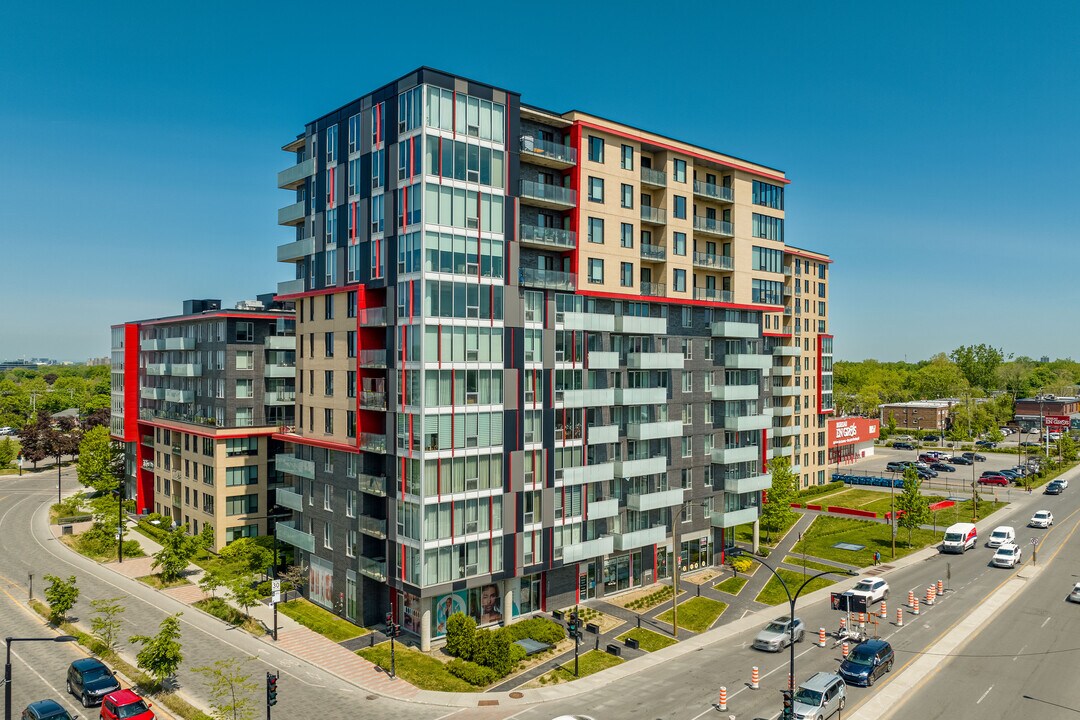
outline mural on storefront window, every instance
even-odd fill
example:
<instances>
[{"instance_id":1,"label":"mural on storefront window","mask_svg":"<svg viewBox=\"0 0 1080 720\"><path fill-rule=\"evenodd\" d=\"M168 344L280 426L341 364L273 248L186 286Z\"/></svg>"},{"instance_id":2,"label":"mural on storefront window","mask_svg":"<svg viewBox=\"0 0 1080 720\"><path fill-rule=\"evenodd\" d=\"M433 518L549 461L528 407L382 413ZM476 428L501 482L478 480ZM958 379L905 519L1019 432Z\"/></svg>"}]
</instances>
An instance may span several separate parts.
<instances>
[{"instance_id":1,"label":"mural on storefront window","mask_svg":"<svg viewBox=\"0 0 1080 720\"><path fill-rule=\"evenodd\" d=\"M402 607L403 607L401 623L402 627L405 631L417 634L420 634L421 610L420 606L421 602L420 597L407 593L400 593L403 600Z\"/></svg>"},{"instance_id":2,"label":"mural on storefront window","mask_svg":"<svg viewBox=\"0 0 1080 720\"><path fill-rule=\"evenodd\" d=\"M309 576L309 600L330 610L334 604L333 589L333 563L312 555L310 559Z\"/></svg>"},{"instance_id":3,"label":"mural on storefront window","mask_svg":"<svg viewBox=\"0 0 1080 720\"><path fill-rule=\"evenodd\" d=\"M490 583L483 586L436 597L434 601L434 611L432 615L433 628L432 632L433 636L443 636L446 632L446 623L450 616L457 612L463 613L474 619L478 625L488 625L503 622L503 597L498 583ZM516 600L510 609L512 618L521 614ZM515 597L520 590L512 586ZM517 584L516 579L513 584Z\"/></svg>"}]
</instances>

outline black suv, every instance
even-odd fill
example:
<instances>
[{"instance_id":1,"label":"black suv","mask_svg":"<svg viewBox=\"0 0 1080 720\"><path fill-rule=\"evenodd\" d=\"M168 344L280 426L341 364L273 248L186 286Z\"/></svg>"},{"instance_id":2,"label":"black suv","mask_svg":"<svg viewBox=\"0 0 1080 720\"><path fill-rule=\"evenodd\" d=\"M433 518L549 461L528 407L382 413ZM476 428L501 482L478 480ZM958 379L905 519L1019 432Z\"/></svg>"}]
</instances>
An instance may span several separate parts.
<instances>
[{"instance_id":1,"label":"black suv","mask_svg":"<svg viewBox=\"0 0 1080 720\"><path fill-rule=\"evenodd\" d=\"M894 662L894 653L890 644L883 640L873 639L862 643L853 648L847 658L842 661L839 671L841 678L849 684L865 686L871 686L878 677L891 670Z\"/></svg>"},{"instance_id":2,"label":"black suv","mask_svg":"<svg viewBox=\"0 0 1080 720\"><path fill-rule=\"evenodd\" d=\"M894 449L911 450L916 450L915 446L911 443L907 442L894 442L892 446Z\"/></svg>"},{"instance_id":3,"label":"black suv","mask_svg":"<svg viewBox=\"0 0 1080 720\"><path fill-rule=\"evenodd\" d=\"M105 695L120 689L120 684L108 667L98 660L93 658L84 658L72 662L68 670L66 687L69 693L79 698L84 707L100 704Z\"/></svg>"}]
</instances>

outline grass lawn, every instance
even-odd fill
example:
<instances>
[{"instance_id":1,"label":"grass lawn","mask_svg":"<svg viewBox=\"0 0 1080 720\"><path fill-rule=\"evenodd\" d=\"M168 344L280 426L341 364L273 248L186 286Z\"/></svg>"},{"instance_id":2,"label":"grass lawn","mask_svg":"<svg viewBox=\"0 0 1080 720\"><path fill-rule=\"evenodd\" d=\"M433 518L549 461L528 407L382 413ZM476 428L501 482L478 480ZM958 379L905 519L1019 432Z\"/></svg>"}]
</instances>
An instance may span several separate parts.
<instances>
[{"instance_id":1,"label":"grass lawn","mask_svg":"<svg viewBox=\"0 0 1080 720\"><path fill-rule=\"evenodd\" d=\"M972 515L972 500L965 500L952 507L944 509L934 513L935 519L932 519L930 524L936 523L939 528L943 530L950 525L959 522L970 522ZM977 516L979 520L983 519L1008 504L1002 501L995 501L981 493L977 505ZM1014 489L1014 493L1023 492Z\"/></svg>"},{"instance_id":2,"label":"grass lawn","mask_svg":"<svg viewBox=\"0 0 1080 720\"><path fill-rule=\"evenodd\" d=\"M579 668L578 677L583 677L622 663L622 659L601 651L594 650L581 655L578 660ZM577 679L574 675L574 660L570 659L562 665L539 678L539 684L544 685L570 681Z\"/></svg>"},{"instance_id":3,"label":"grass lawn","mask_svg":"<svg viewBox=\"0 0 1080 720\"><path fill-rule=\"evenodd\" d=\"M769 605L776 605L787 602L787 595L775 575L769 581L757 597L755 601ZM804 581L802 573L788 570L784 568L778 568L777 573L783 578L792 594L801 586ZM802 592L804 595L808 593L833 584L832 580L822 577L810 581Z\"/></svg>"},{"instance_id":4,"label":"grass lawn","mask_svg":"<svg viewBox=\"0 0 1080 720\"><path fill-rule=\"evenodd\" d=\"M847 570L808 559L804 562L807 570L831 572L835 572L841 574L846 574ZM789 565L798 567L801 569L804 565L802 558L794 555L785 557L783 562Z\"/></svg>"},{"instance_id":5,"label":"grass lawn","mask_svg":"<svg viewBox=\"0 0 1080 720\"><path fill-rule=\"evenodd\" d=\"M678 625L693 632L700 633L708 630L719 617L729 607L726 603L703 597L696 597L678 603ZM672 623L673 610L668 610L655 618L659 622Z\"/></svg>"},{"instance_id":6,"label":"grass lawn","mask_svg":"<svg viewBox=\"0 0 1080 720\"><path fill-rule=\"evenodd\" d=\"M98 562L108 562L117 560L116 540L112 534L98 535L83 533L78 535L61 535L61 541L82 555ZM124 558L144 557L145 555L137 541L131 540L124 540Z\"/></svg>"},{"instance_id":7,"label":"grass lawn","mask_svg":"<svg viewBox=\"0 0 1080 720\"><path fill-rule=\"evenodd\" d=\"M207 598L193 603L194 607L198 608L234 626L237 626L259 637L267 633L260 623L244 613L230 605L223 598Z\"/></svg>"},{"instance_id":8,"label":"grass lawn","mask_svg":"<svg viewBox=\"0 0 1080 720\"><path fill-rule=\"evenodd\" d=\"M644 628L640 629L633 629L617 637L617 641L624 641L629 638L638 641L640 649L647 652L652 652L677 643L677 640Z\"/></svg>"},{"instance_id":9,"label":"grass lawn","mask_svg":"<svg viewBox=\"0 0 1080 720\"><path fill-rule=\"evenodd\" d=\"M805 546L807 554L827 560L864 567L872 564L874 550L879 551L884 562L891 560L891 537L889 524L871 521L823 515L816 518L804 536L804 540L796 543L792 550L792 555L799 556ZM907 546L907 529L898 528L896 547L896 557L902 557L941 540L941 533L928 530L917 529L912 532L912 546ZM834 544L842 542L863 545L863 550L852 551L833 548Z\"/></svg>"},{"instance_id":10,"label":"grass lawn","mask_svg":"<svg viewBox=\"0 0 1080 720\"><path fill-rule=\"evenodd\" d=\"M298 599L278 604L279 611L301 624L335 642L339 642L364 635L370 632L364 628L355 625L323 609L304 599Z\"/></svg>"},{"instance_id":11,"label":"grass lawn","mask_svg":"<svg viewBox=\"0 0 1080 720\"><path fill-rule=\"evenodd\" d=\"M156 589L164 589L178 587L189 584L189 582L185 577L168 583L163 583L159 575L153 574L151 575L143 576L136 578L140 581Z\"/></svg>"},{"instance_id":12,"label":"grass lawn","mask_svg":"<svg viewBox=\"0 0 1080 720\"><path fill-rule=\"evenodd\" d=\"M713 585L713 589L733 595L738 595L742 588L749 580L745 577L732 577Z\"/></svg>"},{"instance_id":13,"label":"grass lawn","mask_svg":"<svg viewBox=\"0 0 1080 720\"><path fill-rule=\"evenodd\" d=\"M760 540L761 544L771 547L782 538L798 520L801 516L800 513L793 511L792 515L788 523L778 531L772 533L769 542L766 542L767 534L762 527L760 534ZM753 528L752 524L737 526L735 529L735 541L748 544L752 543L753 533Z\"/></svg>"},{"instance_id":14,"label":"grass lawn","mask_svg":"<svg viewBox=\"0 0 1080 720\"><path fill-rule=\"evenodd\" d=\"M477 692L478 688L449 673L445 664L416 650L397 644L395 650L395 669L398 677L420 689L451 692ZM384 642L373 647L357 650L356 654L375 664L387 669L390 667L390 653L389 642Z\"/></svg>"}]
</instances>

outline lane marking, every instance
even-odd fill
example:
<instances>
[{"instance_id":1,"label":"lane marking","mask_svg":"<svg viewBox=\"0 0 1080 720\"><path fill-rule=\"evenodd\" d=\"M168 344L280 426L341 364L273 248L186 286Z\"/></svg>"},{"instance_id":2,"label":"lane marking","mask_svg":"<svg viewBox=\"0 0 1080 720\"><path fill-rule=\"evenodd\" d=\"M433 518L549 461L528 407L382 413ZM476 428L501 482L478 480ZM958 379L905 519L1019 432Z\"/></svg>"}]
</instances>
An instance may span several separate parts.
<instances>
[{"instance_id":1,"label":"lane marking","mask_svg":"<svg viewBox=\"0 0 1080 720\"><path fill-rule=\"evenodd\" d=\"M1040 627L1040 629L1044 628L1046 625L1051 619L1051 617L1047 617L1043 622Z\"/></svg>"},{"instance_id":2,"label":"lane marking","mask_svg":"<svg viewBox=\"0 0 1080 720\"><path fill-rule=\"evenodd\" d=\"M983 694L976 703L977 705L981 703L987 696L991 691L993 687L993 685L991 685Z\"/></svg>"}]
</instances>

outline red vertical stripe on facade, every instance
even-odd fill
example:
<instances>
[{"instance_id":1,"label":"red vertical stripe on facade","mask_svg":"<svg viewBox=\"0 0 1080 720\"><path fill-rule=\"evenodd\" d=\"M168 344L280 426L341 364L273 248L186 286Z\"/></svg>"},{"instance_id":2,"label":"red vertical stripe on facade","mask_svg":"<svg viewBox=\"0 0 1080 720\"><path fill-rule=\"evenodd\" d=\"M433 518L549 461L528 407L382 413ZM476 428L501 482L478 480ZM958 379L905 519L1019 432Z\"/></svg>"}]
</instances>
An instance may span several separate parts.
<instances>
[{"instance_id":1,"label":"red vertical stripe on facade","mask_svg":"<svg viewBox=\"0 0 1080 720\"><path fill-rule=\"evenodd\" d=\"M335 205L335 172L336 168L332 166L329 170L328 204L329 208L333 209Z\"/></svg>"},{"instance_id":2,"label":"red vertical stripe on facade","mask_svg":"<svg viewBox=\"0 0 1080 720\"><path fill-rule=\"evenodd\" d=\"M575 587L575 605L581 602L580 593L580 564L575 562L575 576L576 580Z\"/></svg>"},{"instance_id":3,"label":"red vertical stripe on facade","mask_svg":"<svg viewBox=\"0 0 1080 720\"><path fill-rule=\"evenodd\" d=\"M762 447L761 451L762 457L762 468L767 471L768 463L767 453L768 451L768 439L767 430L763 429L761 432L761 443Z\"/></svg>"},{"instance_id":4,"label":"red vertical stripe on facade","mask_svg":"<svg viewBox=\"0 0 1080 720\"><path fill-rule=\"evenodd\" d=\"M575 150L579 159L571 173L571 189L575 191L577 199L577 203L571 213L570 220L571 229L575 234L575 238L580 238L580 219L581 195L582 189L581 184L581 165L582 125L576 121L571 128L571 145ZM570 254L570 273L578 273L579 263L579 241L576 241L575 251Z\"/></svg>"}]
</instances>

